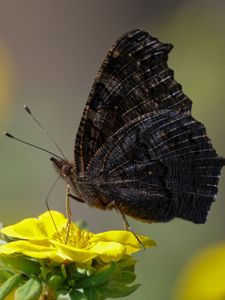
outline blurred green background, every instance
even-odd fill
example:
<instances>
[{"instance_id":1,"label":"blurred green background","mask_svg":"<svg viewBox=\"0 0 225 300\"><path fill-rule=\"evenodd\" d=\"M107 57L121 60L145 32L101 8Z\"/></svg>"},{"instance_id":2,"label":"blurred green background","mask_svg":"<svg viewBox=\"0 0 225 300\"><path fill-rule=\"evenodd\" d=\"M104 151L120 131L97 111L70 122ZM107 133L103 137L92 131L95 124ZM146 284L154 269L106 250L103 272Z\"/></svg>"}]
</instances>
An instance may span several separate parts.
<instances>
[{"instance_id":1,"label":"blurred green background","mask_svg":"<svg viewBox=\"0 0 225 300\"><path fill-rule=\"evenodd\" d=\"M0 0L0 127L2 131L6 130L22 138L56 152L54 147L23 110L23 105L27 104L54 137L69 159L73 159L73 146L75 136L86 100L97 71L101 64L107 50L120 35L132 29L138 28L145 29L165 42L171 42L175 47L169 57L169 64L175 71L175 77L182 84L184 92L193 100L193 115L207 127L207 132L219 154L225 154L225 33L225 1L175 1L100 0L96 1L56 0L31 0L9 1ZM157 242L158 246L139 254L139 262L137 266L138 280L143 286L128 299L159 300L173 300L175 281L186 262L196 250L225 238L225 172L223 171L220 182L218 196L210 211L207 224L203 225L194 225L187 221L175 220L167 224L145 224L129 219L136 232L149 235ZM49 160L49 155L25 146L0 135L0 221L6 225L17 221L25 217L35 216L46 210L44 199L56 177L55 172ZM123 226L120 216L113 212L104 212L93 209L79 203L73 203L73 211L74 219L86 219L92 231L101 231L109 229L119 229ZM61 181L51 195L50 204L52 208L65 212L65 183Z\"/></svg>"}]
</instances>

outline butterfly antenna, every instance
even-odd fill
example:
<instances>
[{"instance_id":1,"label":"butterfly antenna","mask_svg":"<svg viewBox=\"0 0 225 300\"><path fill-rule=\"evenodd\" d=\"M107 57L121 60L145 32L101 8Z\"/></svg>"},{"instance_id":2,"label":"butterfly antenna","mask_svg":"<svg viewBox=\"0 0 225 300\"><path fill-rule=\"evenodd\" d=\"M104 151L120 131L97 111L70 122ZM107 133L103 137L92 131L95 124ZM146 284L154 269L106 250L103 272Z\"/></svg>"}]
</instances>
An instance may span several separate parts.
<instances>
[{"instance_id":1,"label":"butterfly antenna","mask_svg":"<svg viewBox=\"0 0 225 300\"><path fill-rule=\"evenodd\" d=\"M28 145L32 147L40 150L50 154L60 159L60 160L64 160L65 159L61 159L63 158L46 149L38 146L34 144L28 142L19 138L18 138L7 132L4 132L5 136L9 137L10 138L18 141L24 144Z\"/></svg>"},{"instance_id":2,"label":"butterfly antenna","mask_svg":"<svg viewBox=\"0 0 225 300\"><path fill-rule=\"evenodd\" d=\"M63 152L56 142L55 141L54 139L49 133L46 129L33 114L29 108L27 107L29 106L24 105L24 108L27 113L31 116L34 121L45 133L51 141L56 147L58 150L62 155L64 159L65 161L66 159L66 158Z\"/></svg>"}]
</instances>

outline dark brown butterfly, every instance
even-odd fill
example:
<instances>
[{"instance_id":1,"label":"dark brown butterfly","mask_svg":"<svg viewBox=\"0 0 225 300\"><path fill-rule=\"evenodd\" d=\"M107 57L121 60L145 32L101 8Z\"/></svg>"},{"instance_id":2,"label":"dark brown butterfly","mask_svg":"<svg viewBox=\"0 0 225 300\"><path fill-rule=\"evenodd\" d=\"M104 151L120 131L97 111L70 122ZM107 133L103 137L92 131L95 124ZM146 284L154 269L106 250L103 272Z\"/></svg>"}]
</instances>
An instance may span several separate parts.
<instances>
[{"instance_id":1,"label":"dark brown butterfly","mask_svg":"<svg viewBox=\"0 0 225 300\"><path fill-rule=\"evenodd\" d=\"M134 30L127 33L117 40L108 53L94 83L84 111L76 138L74 152L75 162L51 158L57 170L70 186L73 192L74 198L91 206L103 209L110 209L115 208L125 214L147 222L165 222L177 217L189 220L195 223L204 223L209 209L216 196L220 170L225 164L225 159L218 156L206 134L205 127L191 116L192 101L182 92L181 85L174 80L173 72L167 65L168 54L172 48L171 44L162 43L156 38L141 30Z\"/></svg>"}]
</instances>

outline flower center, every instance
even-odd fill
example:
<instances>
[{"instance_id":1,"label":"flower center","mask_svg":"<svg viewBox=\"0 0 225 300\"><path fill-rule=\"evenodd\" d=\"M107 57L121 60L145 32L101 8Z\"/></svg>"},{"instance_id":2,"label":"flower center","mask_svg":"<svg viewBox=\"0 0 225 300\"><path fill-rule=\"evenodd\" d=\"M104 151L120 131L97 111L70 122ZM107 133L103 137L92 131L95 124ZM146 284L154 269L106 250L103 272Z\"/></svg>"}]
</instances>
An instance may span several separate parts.
<instances>
[{"instance_id":1,"label":"flower center","mask_svg":"<svg viewBox=\"0 0 225 300\"><path fill-rule=\"evenodd\" d=\"M68 224L66 225L68 226L63 227L61 230L54 234L52 238L59 242L64 243L77 248L87 248L89 243L90 238L92 234L86 230L82 229L81 229L74 224L72 223Z\"/></svg>"}]
</instances>

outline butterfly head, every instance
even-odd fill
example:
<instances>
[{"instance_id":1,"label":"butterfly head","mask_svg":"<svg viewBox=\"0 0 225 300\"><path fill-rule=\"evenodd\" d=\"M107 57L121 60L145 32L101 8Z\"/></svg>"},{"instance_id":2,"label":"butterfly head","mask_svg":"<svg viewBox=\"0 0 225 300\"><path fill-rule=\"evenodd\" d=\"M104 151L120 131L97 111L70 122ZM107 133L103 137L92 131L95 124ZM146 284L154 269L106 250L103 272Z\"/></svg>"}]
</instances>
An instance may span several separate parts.
<instances>
[{"instance_id":1,"label":"butterfly head","mask_svg":"<svg viewBox=\"0 0 225 300\"><path fill-rule=\"evenodd\" d=\"M56 170L60 176L65 178L70 176L73 175L74 172L74 170L75 172L73 163L70 162L66 160L61 159L57 159L53 157L50 158L50 159L53 163L53 164L56 169Z\"/></svg>"}]
</instances>

